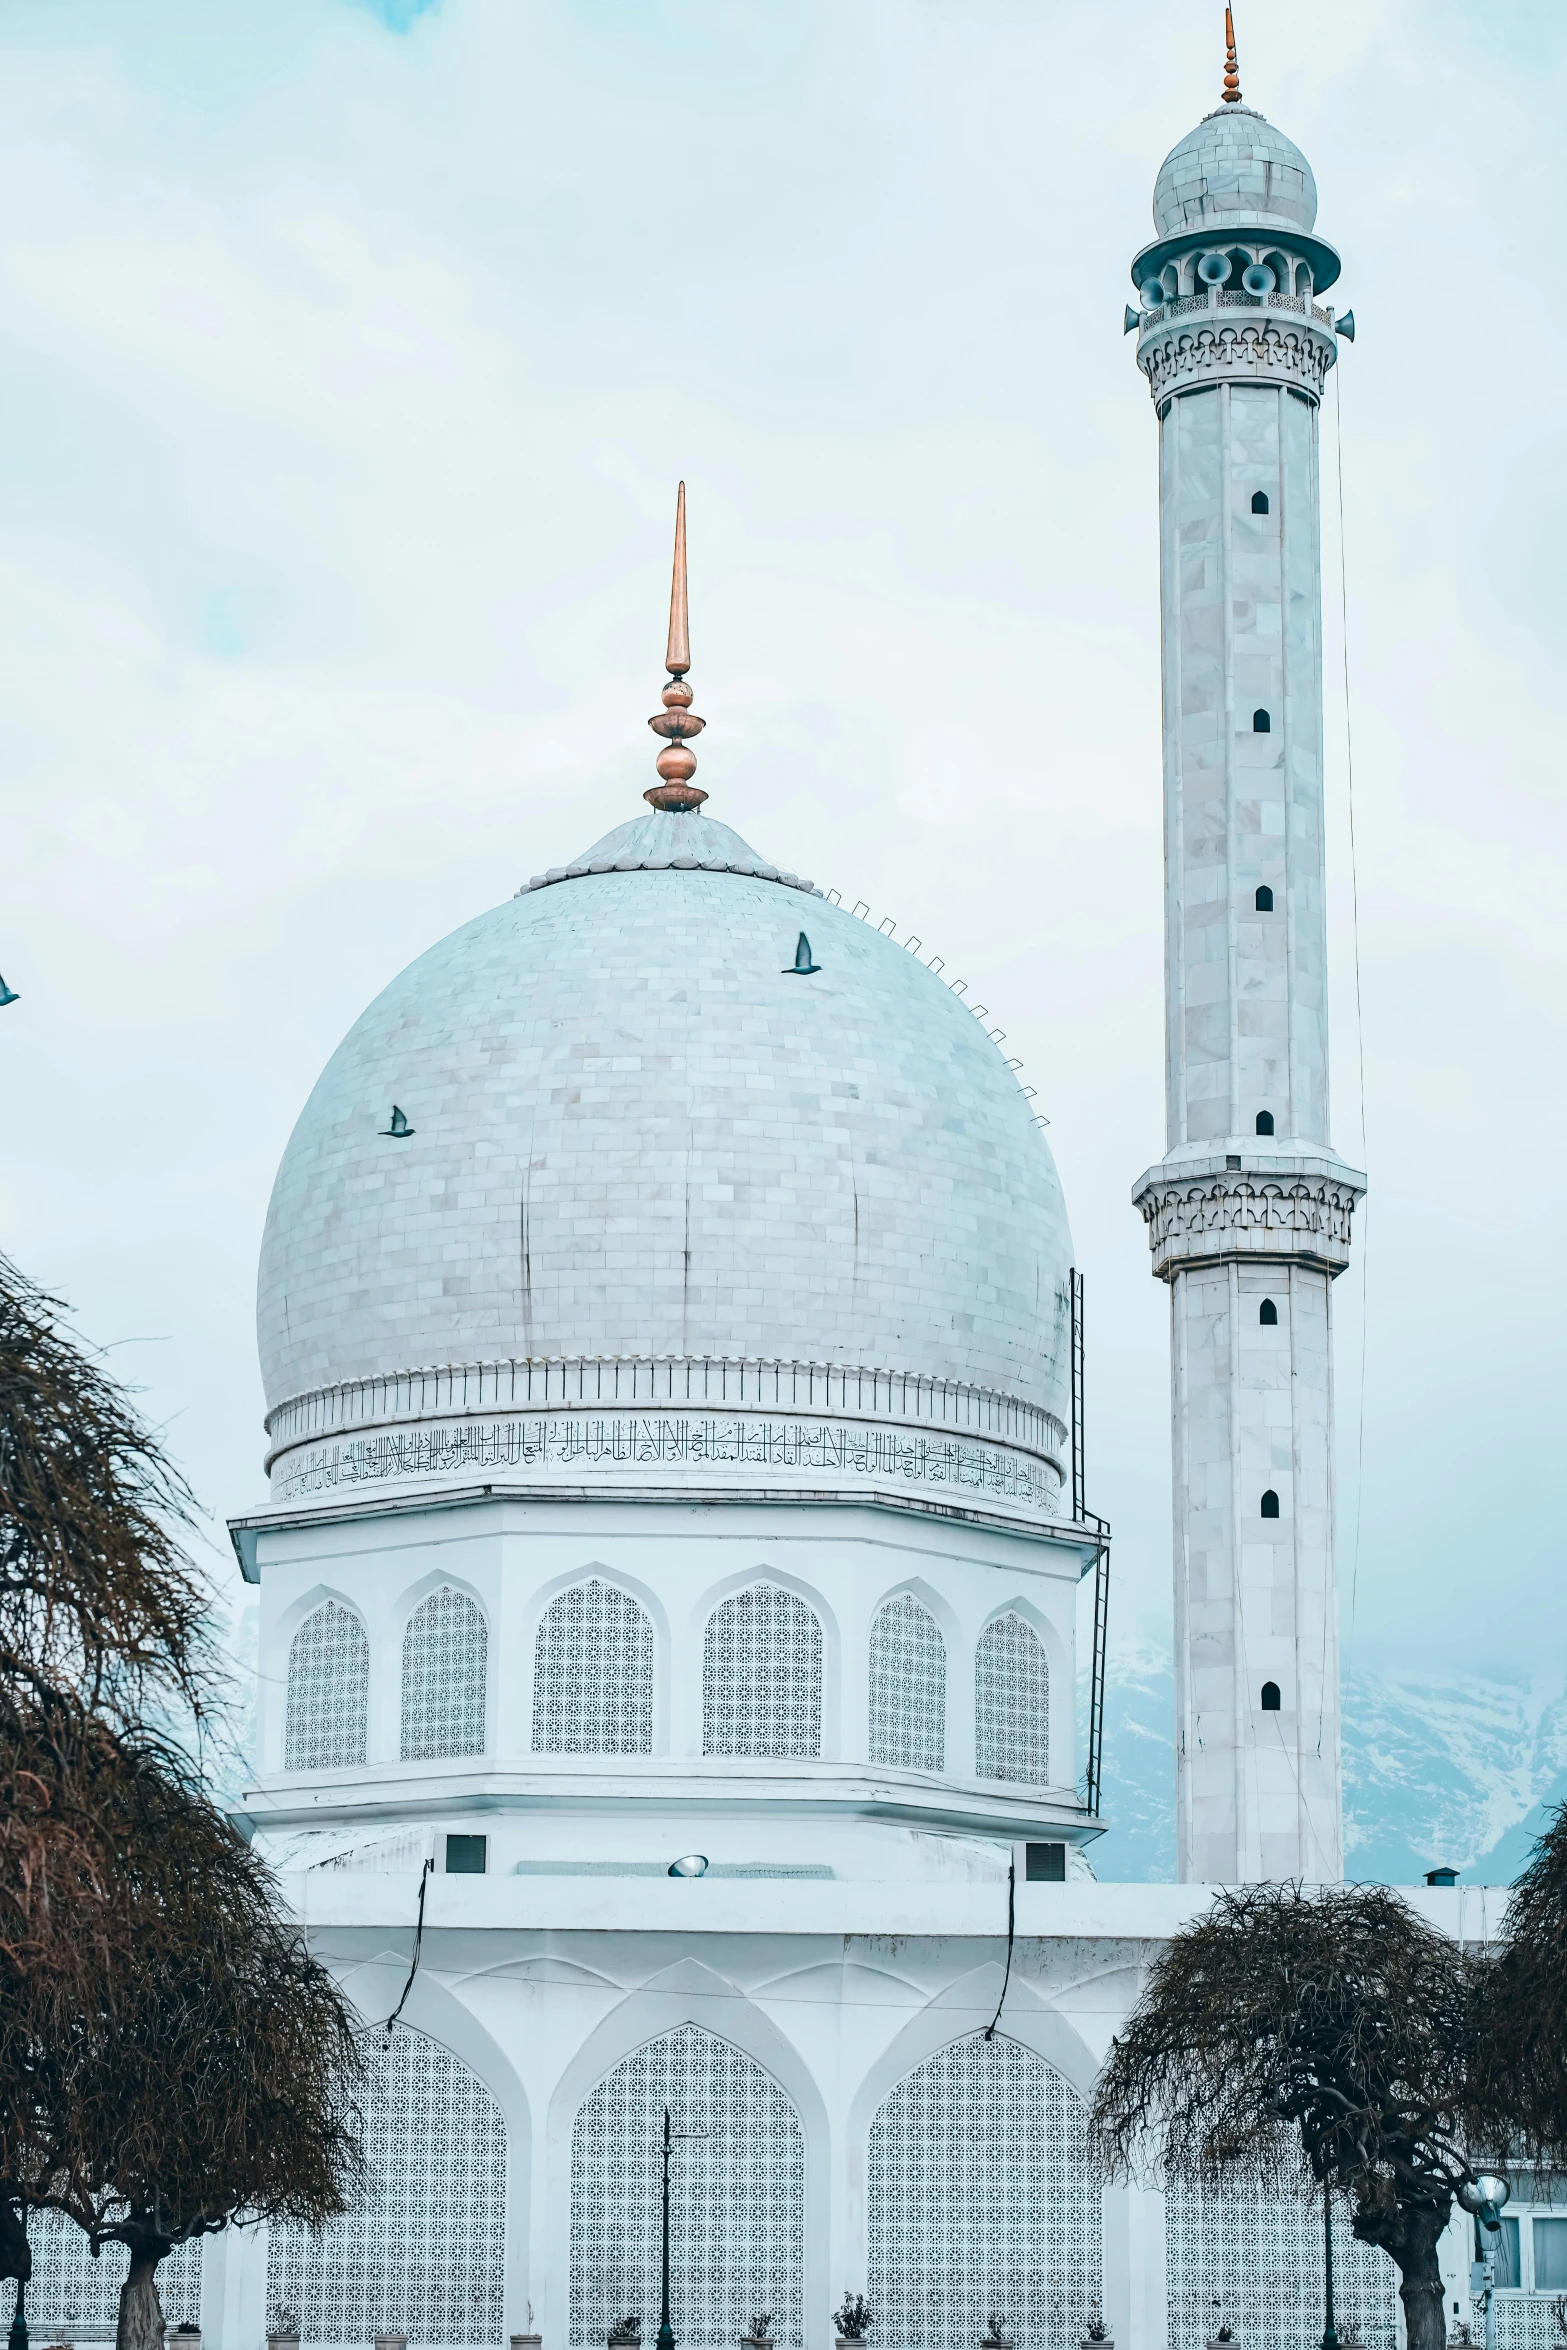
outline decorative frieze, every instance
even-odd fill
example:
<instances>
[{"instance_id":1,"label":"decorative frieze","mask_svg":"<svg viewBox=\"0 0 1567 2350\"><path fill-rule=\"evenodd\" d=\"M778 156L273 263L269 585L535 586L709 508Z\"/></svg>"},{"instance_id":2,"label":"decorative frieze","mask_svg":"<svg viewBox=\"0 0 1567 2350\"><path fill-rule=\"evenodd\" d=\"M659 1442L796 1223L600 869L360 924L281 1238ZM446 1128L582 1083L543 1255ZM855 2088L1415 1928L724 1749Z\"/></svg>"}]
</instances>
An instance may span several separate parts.
<instances>
[{"instance_id":1,"label":"decorative frieze","mask_svg":"<svg viewBox=\"0 0 1567 2350\"><path fill-rule=\"evenodd\" d=\"M1151 395L1157 404L1178 391L1223 381L1277 382L1301 391L1313 399L1320 399L1329 367L1335 362L1336 348L1331 331L1305 322L1278 322L1268 313L1222 323L1210 312L1210 322L1171 323L1167 332L1147 334L1138 349L1138 363L1148 378Z\"/></svg>"},{"instance_id":2,"label":"decorative frieze","mask_svg":"<svg viewBox=\"0 0 1567 2350\"><path fill-rule=\"evenodd\" d=\"M1156 1172L1145 1179L1133 1196L1147 1226L1155 1276L1168 1279L1185 1264L1235 1258L1293 1259L1338 1274L1349 1262L1352 1214L1365 1186L1352 1176L1284 1175L1275 1178L1254 1170L1240 1173L1207 1173L1197 1177L1163 1177Z\"/></svg>"},{"instance_id":3,"label":"decorative frieze","mask_svg":"<svg viewBox=\"0 0 1567 2350\"><path fill-rule=\"evenodd\" d=\"M565 1485L582 1479L658 1487L666 1471L713 1470L729 1483L733 1472L761 1472L759 1481L850 1486L869 1483L960 1495L1059 1516L1064 1472L1051 1457L893 1427L744 1415L559 1413L388 1428L335 1443L298 1445L275 1460L272 1498L284 1502L339 1488L461 1475L509 1473Z\"/></svg>"}]
</instances>

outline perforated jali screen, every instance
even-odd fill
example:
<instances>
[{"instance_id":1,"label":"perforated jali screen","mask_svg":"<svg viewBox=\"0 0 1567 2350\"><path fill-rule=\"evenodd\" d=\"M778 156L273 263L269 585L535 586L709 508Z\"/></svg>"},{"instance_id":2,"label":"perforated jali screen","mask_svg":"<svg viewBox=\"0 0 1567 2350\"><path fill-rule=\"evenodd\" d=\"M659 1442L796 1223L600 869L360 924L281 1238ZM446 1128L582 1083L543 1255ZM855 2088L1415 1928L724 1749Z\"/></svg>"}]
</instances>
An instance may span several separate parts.
<instances>
[{"instance_id":1,"label":"perforated jali screen","mask_svg":"<svg viewBox=\"0 0 1567 2350\"><path fill-rule=\"evenodd\" d=\"M487 1629L483 1613L473 1598L444 1586L421 1603L409 1620L403 1642L401 1704L401 1758L414 1760L479 1756L485 1751L487 1676Z\"/></svg>"},{"instance_id":2,"label":"perforated jali screen","mask_svg":"<svg viewBox=\"0 0 1567 2350\"><path fill-rule=\"evenodd\" d=\"M596 1577L560 1592L544 1612L536 1638L532 1742L534 1751L564 1753L647 1754L653 1750L654 1632L648 1613L629 1595Z\"/></svg>"},{"instance_id":3,"label":"perforated jali screen","mask_svg":"<svg viewBox=\"0 0 1567 2350\"><path fill-rule=\"evenodd\" d=\"M804 2146L795 2109L771 2077L744 2052L689 2023L652 2041L624 2060L584 2101L573 2127L569 2338L574 2350L603 2344L611 2324L629 2315L640 2319L645 2343L657 2330L660 2306L660 2148L665 2105L682 2140L671 2176L671 2315L676 2340L691 2350L730 2350L758 2314L767 2313L776 2342L796 2350L803 2339Z\"/></svg>"},{"instance_id":4,"label":"perforated jali screen","mask_svg":"<svg viewBox=\"0 0 1567 2350\"><path fill-rule=\"evenodd\" d=\"M1086 2155L1084 2103L1060 2073L1012 2039L972 2034L938 2051L896 2086L876 2112L867 2156L868 2294L879 2340L902 2350L975 2350L995 2313L1022 2350L1077 2350L1102 2299L1102 2189Z\"/></svg>"},{"instance_id":5,"label":"perforated jali screen","mask_svg":"<svg viewBox=\"0 0 1567 2350\"><path fill-rule=\"evenodd\" d=\"M1035 1631L1017 1614L1008 1612L987 1626L977 1646L975 1673L976 1775L1008 1782L1043 1785L1049 1783L1049 1673L1044 1648Z\"/></svg>"},{"instance_id":6,"label":"perforated jali screen","mask_svg":"<svg viewBox=\"0 0 1567 2350\"><path fill-rule=\"evenodd\" d=\"M703 1677L703 1743L706 1754L781 1758L818 1755L821 1747L823 1636L819 1619L802 1598L765 1581L732 1595L709 1617L704 1636Z\"/></svg>"},{"instance_id":7,"label":"perforated jali screen","mask_svg":"<svg viewBox=\"0 0 1567 2350\"><path fill-rule=\"evenodd\" d=\"M460 2345L489 2350L502 2343L506 2200L506 2132L502 2112L482 2082L451 2053L423 2035L399 2025L389 2044L378 2030L363 2037L366 2073L359 2092L367 2176L357 2208L317 2230L277 2227L271 2234L268 2264L268 2313L293 2310L305 2341L314 2345L358 2345L379 2331L406 2332L412 2346Z\"/></svg>"},{"instance_id":8,"label":"perforated jali screen","mask_svg":"<svg viewBox=\"0 0 1567 2350\"><path fill-rule=\"evenodd\" d=\"M941 1771L945 1764L946 1650L940 1630L931 1612L906 1592L886 1602L878 1611L871 1627L869 1667L869 1752L871 1761L909 1768Z\"/></svg>"},{"instance_id":9,"label":"perforated jali screen","mask_svg":"<svg viewBox=\"0 0 1567 2350\"><path fill-rule=\"evenodd\" d=\"M285 1770L325 1769L360 1764L365 1761L369 1665L368 1639L359 1616L338 1601L327 1600L307 1617L293 1637L288 1660L285 1712Z\"/></svg>"},{"instance_id":10,"label":"perforated jali screen","mask_svg":"<svg viewBox=\"0 0 1567 2350\"><path fill-rule=\"evenodd\" d=\"M1318 2198L1285 2185L1236 2181L1219 2190L1174 2183L1166 2192L1166 2245L1169 2350L1199 2350L1227 2323L1240 2350L1294 2350L1321 2339L1324 2327L1323 2212ZM1369 2350L1398 2350L1403 2338L1395 2266L1379 2249L1356 2242L1341 2201L1335 2209L1333 2229L1336 2316L1340 2339L1358 2339Z\"/></svg>"},{"instance_id":11,"label":"perforated jali screen","mask_svg":"<svg viewBox=\"0 0 1567 2350\"><path fill-rule=\"evenodd\" d=\"M120 2291L130 2264L125 2247L110 2244L95 2262L85 2235L71 2221L56 2213L35 2211L28 2216L27 2229L34 2270L26 2292L27 2319L33 2341L45 2343L66 2337L77 2343L113 2342L116 2334ZM158 2266L157 2283L168 2328L181 2324L200 2325L203 2245L199 2238L177 2248ZM9 2291L4 2305L9 2316Z\"/></svg>"}]
</instances>

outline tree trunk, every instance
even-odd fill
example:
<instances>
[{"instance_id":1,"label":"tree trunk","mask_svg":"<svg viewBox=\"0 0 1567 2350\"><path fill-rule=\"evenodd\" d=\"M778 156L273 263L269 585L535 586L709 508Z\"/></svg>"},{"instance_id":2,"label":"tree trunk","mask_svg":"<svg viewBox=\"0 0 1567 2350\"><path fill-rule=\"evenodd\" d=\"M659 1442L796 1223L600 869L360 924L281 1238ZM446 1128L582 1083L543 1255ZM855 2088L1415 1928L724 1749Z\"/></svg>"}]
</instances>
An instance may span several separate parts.
<instances>
[{"instance_id":1,"label":"tree trunk","mask_svg":"<svg viewBox=\"0 0 1567 2350\"><path fill-rule=\"evenodd\" d=\"M163 2237L138 2237L130 2243L131 2264L121 2292L115 2350L163 2350L165 2325L156 2280L156 2268L172 2246Z\"/></svg>"},{"instance_id":2,"label":"tree trunk","mask_svg":"<svg viewBox=\"0 0 1567 2350\"><path fill-rule=\"evenodd\" d=\"M1399 2291L1404 2310L1407 2350L1446 2350L1444 2291L1438 2258L1438 2245L1451 2213L1450 2197L1437 2204L1401 2205L1387 2211L1356 2210L1352 2224L1356 2237L1384 2248L1400 2271Z\"/></svg>"}]
</instances>

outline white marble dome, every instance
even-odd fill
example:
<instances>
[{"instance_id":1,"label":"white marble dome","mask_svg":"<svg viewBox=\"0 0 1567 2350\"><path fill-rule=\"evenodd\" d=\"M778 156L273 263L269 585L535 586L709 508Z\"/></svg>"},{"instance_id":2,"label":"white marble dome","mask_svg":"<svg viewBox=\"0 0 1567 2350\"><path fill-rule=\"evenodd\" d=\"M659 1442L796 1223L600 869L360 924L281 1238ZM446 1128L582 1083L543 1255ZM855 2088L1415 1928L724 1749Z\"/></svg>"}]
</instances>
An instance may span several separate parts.
<instances>
[{"instance_id":1,"label":"white marble dome","mask_svg":"<svg viewBox=\"0 0 1567 2350\"><path fill-rule=\"evenodd\" d=\"M1311 168L1298 148L1252 108L1224 105L1208 116L1173 148L1158 173L1153 200L1154 227L1161 237L1210 226L1222 229L1246 221L1283 229L1312 230L1317 213L1317 191Z\"/></svg>"},{"instance_id":2,"label":"white marble dome","mask_svg":"<svg viewBox=\"0 0 1567 2350\"><path fill-rule=\"evenodd\" d=\"M327 1064L288 1143L271 1200L259 1274L258 1331L268 1406L435 1366L574 1360L756 1360L889 1370L991 1391L1065 1418L1070 1237L1056 1169L1017 1076L979 1018L920 959L761 859L723 825L696 814L642 818L436 944L381 992ZM793 971L802 930L818 971ZM412 1130L405 1140L387 1133L394 1103Z\"/></svg>"}]
</instances>

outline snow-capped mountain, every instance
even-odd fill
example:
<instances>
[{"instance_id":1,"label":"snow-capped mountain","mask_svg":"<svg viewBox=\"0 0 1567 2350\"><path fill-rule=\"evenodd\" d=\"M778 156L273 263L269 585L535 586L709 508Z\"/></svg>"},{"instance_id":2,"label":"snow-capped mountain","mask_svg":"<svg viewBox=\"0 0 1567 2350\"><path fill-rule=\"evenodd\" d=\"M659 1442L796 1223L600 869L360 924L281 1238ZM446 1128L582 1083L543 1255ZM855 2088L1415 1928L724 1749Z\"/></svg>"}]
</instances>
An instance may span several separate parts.
<instances>
[{"instance_id":1,"label":"snow-capped mountain","mask_svg":"<svg viewBox=\"0 0 1567 2350\"><path fill-rule=\"evenodd\" d=\"M1549 1807L1567 1797L1567 1687L1560 1667L1529 1677L1450 1680L1393 1676L1354 1666L1346 1673L1343 1692L1346 1870L1354 1878L1409 1884L1437 1864L1458 1867L1468 1882L1509 1883L1524 1863ZM1110 1831L1091 1852L1097 1875L1111 1881L1152 1881L1173 1876L1173 1668L1169 1650L1153 1638L1132 1636L1112 1645L1107 1703L1103 1809Z\"/></svg>"}]
</instances>

